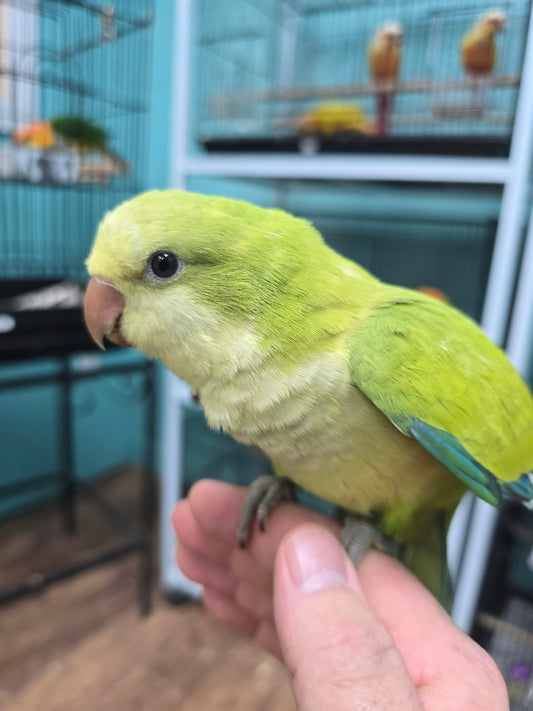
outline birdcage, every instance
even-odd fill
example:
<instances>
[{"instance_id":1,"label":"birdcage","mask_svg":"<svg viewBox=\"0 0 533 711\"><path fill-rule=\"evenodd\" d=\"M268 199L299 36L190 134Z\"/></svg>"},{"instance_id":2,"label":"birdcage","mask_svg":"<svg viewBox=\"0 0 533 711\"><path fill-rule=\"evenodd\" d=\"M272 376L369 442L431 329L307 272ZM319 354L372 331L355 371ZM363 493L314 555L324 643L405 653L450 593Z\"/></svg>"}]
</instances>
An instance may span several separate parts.
<instances>
[{"instance_id":1,"label":"birdcage","mask_svg":"<svg viewBox=\"0 0 533 711\"><path fill-rule=\"evenodd\" d=\"M305 153L324 151L455 154L460 155L507 155L524 53L530 0L501 0L496 9L486 0L442 0L438 3L427 0L334 0L236 0L230 12L205 0L197 5L197 138L209 150L298 150Z\"/></svg>"},{"instance_id":2,"label":"birdcage","mask_svg":"<svg viewBox=\"0 0 533 711\"><path fill-rule=\"evenodd\" d=\"M153 0L116 0L104 4L91 0L0 0L0 364L16 363L15 368L6 367L0 379L1 394L54 387L54 397L45 402L54 410L42 415L57 423L57 440L45 443L57 456L56 471L29 475L32 463L24 462L25 471L5 474L0 484L0 497L7 505L18 506L58 492L66 531L75 531L78 498L89 499L114 525L119 539L106 547L84 552L84 557L57 570L44 569L38 574L0 588L0 604L37 590L106 561L138 551L142 559L138 590L143 611L148 610L151 571L149 536L152 498L153 424L152 366L139 358L95 360L85 355L73 359L71 355L92 348L81 314L86 257L98 223L104 212L141 189L147 166ZM142 402L145 419L139 439L143 444L143 529L122 518L107 501L103 501L79 476L76 446L75 400L82 392L79 383L91 382L87 391L94 395L96 375L129 379L132 400ZM17 361L45 357L54 361L30 363L28 369Z\"/></svg>"},{"instance_id":3,"label":"birdcage","mask_svg":"<svg viewBox=\"0 0 533 711\"><path fill-rule=\"evenodd\" d=\"M513 504L506 507L498 523L498 529L491 554L491 564L486 573L481 600L473 632L475 639L483 644L497 663L508 687L511 711L525 711L533 707L533 512L523 505Z\"/></svg>"},{"instance_id":4,"label":"birdcage","mask_svg":"<svg viewBox=\"0 0 533 711\"><path fill-rule=\"evenodd\" d=\"M114 0L113 4L80 0L1 0L0 5L0 278L85 278L84 260L99 220L105 211L141 188L147 165L147 138L150 83L150 56L153 0Z\"/></svg>"}]
</instances>

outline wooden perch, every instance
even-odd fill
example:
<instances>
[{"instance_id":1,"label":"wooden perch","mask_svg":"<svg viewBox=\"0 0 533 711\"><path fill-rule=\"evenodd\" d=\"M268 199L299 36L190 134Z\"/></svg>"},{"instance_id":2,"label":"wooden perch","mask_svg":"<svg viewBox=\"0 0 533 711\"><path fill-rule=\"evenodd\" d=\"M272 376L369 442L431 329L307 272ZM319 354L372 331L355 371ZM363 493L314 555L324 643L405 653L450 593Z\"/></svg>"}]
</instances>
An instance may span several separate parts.
<instances>
[{"instance_id":1,"label":"wooden perch","mask_svg":"<svg viewBox=\"0 0 533 711\"><path fill-rule=\"evenodd\" d=\"M271 90L267 91L246 91L223 94L213 97L214 106L221 107L228 104L234 107L241 103L263 103L289 101L318 100L352 96L373 95L383 93L383 89L370 84L352 84L351 85L324 87L297 87ZM472 86L472 79L464 78L438 81L416 80L400 82L390 89L395 93L413 93L458 90L470 90ZM518 86L520 82L520 75L503 75L487 78L487 87L511 87Z\"/></svg>"}]
</instances>

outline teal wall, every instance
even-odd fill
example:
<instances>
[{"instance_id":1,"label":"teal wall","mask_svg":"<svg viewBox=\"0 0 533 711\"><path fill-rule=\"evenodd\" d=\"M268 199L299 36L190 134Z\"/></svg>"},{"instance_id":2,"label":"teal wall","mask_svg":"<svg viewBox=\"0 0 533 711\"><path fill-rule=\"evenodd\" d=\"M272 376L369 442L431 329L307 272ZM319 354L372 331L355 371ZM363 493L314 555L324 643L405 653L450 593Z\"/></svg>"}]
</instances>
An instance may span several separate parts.
<instances>
[{"instance_id":1,"label":"teal wall","mask_svg":"<svg viewBox=\"0 0 533 711\"><path fill-rule=\"evenodd\" d=\"M142 382L139 376L122 375L101 377L77 382L71 391L74 420L76 474L84 479L126 461L140 461L143 449L142 434L144 406L142 395ZM59 391L53 384L0 393L0 482L10 482L55 471L59 464L59 443L61 435L59 419ZM48 258L54 227L72 231L72 240L76 239L75 223L83 224L88 234L72 246L67 263L72 276L84 276L82 260L87 251L91 235L102 213L129 194L130 182L122 192L116 190L109 195L103 191L100 200L81 202L91 208L80 216L73 207L74 189L44 189L40 187L0 185L0 190L5 190L0 207L10 204L9 199L17 199L16 206L26 225L42 227L42 244L33 244L34 253ZM163 187L168 183L168 162L174 1L170 0L156 0L153 42L153 70L151 78L150 111L143 123L143 130L149 143L148 164L142 167L142 174L135 174L136 188ZM94 353L73 359L73 365L91 369L97 368L99 363L109 364L142 360L137 353L125 350L108 353ZM41 360L0 367L0 380L56 371L57 363ZM0 517L40 500L51 491L43 488L28 497L10 497L0 502ZM128 150L125 138L118 144L117 150ZM53 110L51 95L45 96L49 111ZM65 269L59 266L57 274L66 276ZM0 261L6 269L5 253Z\"/></svg>"}]
</instances>

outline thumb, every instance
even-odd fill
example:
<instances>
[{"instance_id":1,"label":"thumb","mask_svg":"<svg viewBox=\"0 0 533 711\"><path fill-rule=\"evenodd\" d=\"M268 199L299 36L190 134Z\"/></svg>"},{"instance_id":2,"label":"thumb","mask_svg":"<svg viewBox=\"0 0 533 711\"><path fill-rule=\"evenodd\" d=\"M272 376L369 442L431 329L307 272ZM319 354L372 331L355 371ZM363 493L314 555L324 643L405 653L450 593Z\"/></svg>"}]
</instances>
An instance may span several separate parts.
<instances>
[{"instance_id":1,"label":"thumb","mask_svg":"<svg viewBox=\"0 0 533 711\"><path fill-rule=\"evenodd\" d=\"M404 711L421 710L422 706L403 659L390 634L377 618L365 598L356 570L336 539L324 528L307 524L292 530L282 541L276 558L274 582L274 602L276 626L286 664L293 676L293 689L299 711L339 711L370 708L391 711L398 709Z\"/></svg>"}]
</instances>

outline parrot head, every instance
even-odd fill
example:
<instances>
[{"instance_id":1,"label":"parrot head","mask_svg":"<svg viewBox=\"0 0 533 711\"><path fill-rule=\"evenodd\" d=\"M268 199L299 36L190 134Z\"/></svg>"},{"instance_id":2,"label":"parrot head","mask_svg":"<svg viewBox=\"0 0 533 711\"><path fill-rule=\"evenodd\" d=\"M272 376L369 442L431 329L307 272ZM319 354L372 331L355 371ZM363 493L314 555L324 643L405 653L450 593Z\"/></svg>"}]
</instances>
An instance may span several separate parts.
<instances>
[{"instance_id":1,"label":"parrot head","mask_svg":"<svg viewBox=\"0 0 533 711\"><path fill-rule=\"evenodd\" d=\"M490 10L482 16L479 22L484 32L488 36L492 36L501 31L505 30L507 19L505 14L498 10Z\"/></svg>"},{"instance_id":2,"label":"parrot head","mask_svg":"<svg viewBox=\"0 0 533 711\"><path fill-rule=\"evenodd\" d=\"M376 33L376 38L382 41L387 46L393 46L400 47L403 39L403 28L398 22L387 22L378 29Z\"/></svg>"},{"instance_id":3,"label":"parrot head","mask_svg":"<svg viewBox=\"0 0 533 711\"><path fill-rule=\"evenodd\" d=\"M320 235L311 225L280 210L260 208L244 202L171 190L144 193L120 205L105 216L99 227L87 264L91 277L85 297L85 321L93 339L102 347L104 337L117 344L135 347L150 357L162 360L172 371L193 384L214 369L238 368L246 358L258 357L257 334L278 333L283 329L294 334L292 323L298 323L295 312L327 288L328 279L317 277L330 269L330 279L335 279L334 271L343 269L334 261L342 258L325 246ZM355 277L366 275L363 269L349 263Z\"/></svg>"}]
</instances>

